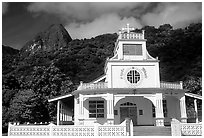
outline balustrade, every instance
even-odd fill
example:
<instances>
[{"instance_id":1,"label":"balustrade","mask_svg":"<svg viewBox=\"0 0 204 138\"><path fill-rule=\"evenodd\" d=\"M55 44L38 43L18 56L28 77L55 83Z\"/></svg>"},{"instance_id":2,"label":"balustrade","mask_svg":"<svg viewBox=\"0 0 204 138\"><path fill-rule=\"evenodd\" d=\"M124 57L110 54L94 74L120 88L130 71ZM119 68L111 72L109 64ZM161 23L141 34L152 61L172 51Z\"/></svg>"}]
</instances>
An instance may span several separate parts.
<instances>
[{"instance_id":1,"label":"balustrade","mask_svg":"<svg viewBox=\"0 0 204 138\"><path fill-rule=\"evenodd\" d=\"M182 86L182 82L178 83L166 82L160 82L160 88L164 88L177 89L183 89Z\"/></svg>"},{"instance_id":2,"label":"balustrade","mask_svg":"<svg viewBox=\"0 0 204 138\"><path fill-rule=\"evenodd\" d=\"M81 83L79 87L78 86L78 90L91 89L99 89L108 88L108 87L107 83L103 82L98 82L100 83Z\"/></svg>"},{"instance_id":3,"label":"balustrade","mask_svg":"<svg viewBox=\"0 0 204 138\"><path fill-rule=\"evenodd\" d=\"M144 39L144 34L140 33L122 33L121 35L120 33L118 39Z\"/></svg>"},{"instance_id":4,"label":"balustrade","mask_svg":"<svg viewBox=\"0 0 204 138\"><path fill-rule=\"evenodd\" d=\"M99 89L108 88L108 84L105 82L100 82L98 83L81 83L78 88L78 90L93 89ZM160 88L164 88L175 89L183 89L182 86L182 82L178 83L166 82L160 82Z\"/></svg>"}]
</instances>

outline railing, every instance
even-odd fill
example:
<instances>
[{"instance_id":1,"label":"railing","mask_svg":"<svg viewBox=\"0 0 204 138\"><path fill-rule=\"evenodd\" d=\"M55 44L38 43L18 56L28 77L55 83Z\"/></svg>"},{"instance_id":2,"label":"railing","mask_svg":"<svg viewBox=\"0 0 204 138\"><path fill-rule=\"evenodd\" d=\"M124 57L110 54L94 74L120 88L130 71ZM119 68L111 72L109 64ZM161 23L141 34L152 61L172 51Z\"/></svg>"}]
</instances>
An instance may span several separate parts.
<instances>
[{"instance_id":1,"label":"railing","mask_svg":"<svg viewBox=\"0 0 204 138\"><path fill-rule=\"evenodd\" d=\"M177 89L183 89L182 82L181 80L180 83L164 82L160 82L160 88L164 88Z\"/></svg>"},{"instance_id":2,"label":"railing","mask_svg":"<svg viewBox=\"0 0 204 138\"><path fill-rule=\"evenodd\" d=\"M119 39L144 39L144 34L142 33L123 33L119 34L118 40Z\"/></svg>"},{"instance_id":3,"label":"railing","mask_svg":"<svg viewBox=\"0 0 204 138\"><path fill-rule=\"evenodd\" d=\"M182 123L175 119L172 119L171 126L171 130L172 136L201 136L202 134L202 123Z\"/></svg>"},{"instance_id":4,"label":"railing","mask_svg":"<svg viewBox=\"0 0 204 138\"><path fill-rule=\"evenodd\" d=\"M119 125L100 125L96 123L92 126L83 126L67 125L63 125L57 126L53 124L47 125L14 125L10 123L9 122L8 132L8 136L127 136L131 135L132 137L133 129L127 129L127 124L125 120L124 122ZM132 128L131 124L128 126ZM132 131L131 133L129 132Z\"/></svg>"},{"instance_id":5,"label":"railing","mask_svg":"<svg viewBox=\"0 0 204 138\"><path fill-rule=\"evenodd\" d=\"M81 82L78 88L78 90L94 89L99 89L108 88L108 83L104 82L94 83L83 83ZM182 82L181 80L180 83L164 82L160 82L160 88L164 88L175 89L183 89Z\"/></svg>"},{"instance_id":6,"label":"railing","mask_svg":"<svg viewBox=\"0 0 204 138\"><path fill-rule=\"evenodd\" d=\"M94 83L82 83L82 81L78 88L78 90L89 89L99 89L108 88L108 84L104 82Z\"/></svg>"}]
</instances>

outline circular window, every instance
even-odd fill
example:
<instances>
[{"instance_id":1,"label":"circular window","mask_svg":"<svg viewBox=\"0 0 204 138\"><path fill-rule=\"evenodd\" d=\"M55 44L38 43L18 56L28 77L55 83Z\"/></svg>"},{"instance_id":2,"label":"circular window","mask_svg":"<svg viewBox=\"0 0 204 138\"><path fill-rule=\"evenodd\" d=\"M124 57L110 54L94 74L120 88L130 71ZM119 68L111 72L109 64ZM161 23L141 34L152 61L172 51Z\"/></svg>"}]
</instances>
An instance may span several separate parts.
<instances>
[{"instance_id":1,"label":"circular window","mask_svg":"<svg viewBox=\"0 0 204 138\"><path fill-rule=\"evenodd\" d=\"M141 78L140 74L137 70L133 69L131 70L127 73L127 79L130 83L135 84L139 82Z\"/></svg>"}]
</instances>

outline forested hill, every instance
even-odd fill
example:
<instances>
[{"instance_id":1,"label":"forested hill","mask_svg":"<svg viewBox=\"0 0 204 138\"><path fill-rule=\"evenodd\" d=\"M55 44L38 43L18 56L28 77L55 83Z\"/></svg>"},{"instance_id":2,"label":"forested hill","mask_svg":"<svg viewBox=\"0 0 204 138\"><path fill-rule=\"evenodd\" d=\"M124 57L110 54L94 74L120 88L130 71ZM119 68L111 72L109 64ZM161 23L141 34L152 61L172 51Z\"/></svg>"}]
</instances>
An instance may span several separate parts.
<instances>
[{"instance_id":1,"label":"forested hill","mask_svg":"<svg viewBox=\"0 0 204 138\"><path fill-rule=\"evenodd\" d=\"M49 121L55 119L55 108L53 104L48 104L47 99L51 97L71 92L76 88L80 81L89 82L103 74L105 61L107 57L112 57L113 55L114 44L117 38L117 34L105 34L89 39L84 39L80 40L76 39L72 40L69 34L62 25L53 25L36 35L33 39L28 41L19 52L13 49L9 49L10 52L6 52L7 48L2 48L3 52L2 83L2 91L3 129L6 126L8 121L19 121L23 122L42 121ZM156 28L153 26L146 26L141 29L145 29L145 37L147 40L147 49L152 57L158 57L160 61L160 72L161 80L166 81L184 81L184 86L192 92L201 94L202 58L202 23L192 24L182 29L173 29L171 25L166 24ZM142 31L138 29L134 31Z\"/></svg>"}]
</instances>

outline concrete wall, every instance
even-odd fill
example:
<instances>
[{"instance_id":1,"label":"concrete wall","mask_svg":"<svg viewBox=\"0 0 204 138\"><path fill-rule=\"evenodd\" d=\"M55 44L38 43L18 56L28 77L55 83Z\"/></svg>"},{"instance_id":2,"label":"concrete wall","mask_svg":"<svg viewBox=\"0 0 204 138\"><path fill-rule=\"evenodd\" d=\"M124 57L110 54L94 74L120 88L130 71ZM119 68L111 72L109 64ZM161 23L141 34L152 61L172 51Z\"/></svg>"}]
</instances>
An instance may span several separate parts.
<instances>
[{"instance_id":1,"label":"concrete wall","mask_svg":"<svg viewBox=\"0 0 204 138\"><path fill-rule=\"evenodd\" d=\"M158 62L118 62L112 62L114 63L110 63L109 62L107 75L108 79L108 84L109 88L149 88L159 88L160 86L159 71L159 67ZM131 84L127 79L127 74L129 71L129 70L133 68L135 69L140 73L141 77L141 80L136 84Z\"/></svg>"},{"instance_id":2,"label":"concrete wall","mask_svg":"<svg viewBox=\"0 0 204 138\"><path fill-rule=\"evenodd\" d=\"M90 125L90 123L94 123L96 121L98 123L103 125L104 123L105 125L107 118L106 120L107 116L107 103L105 99L101 98L88 98L90 99L86 99L84 102L84 120L85 118L84 124L86 125ZM104 100L104 118L89 118L89 100Z\"/></svg>"},{"instance_id":3,"label":"concrete wall","mask_svg":"<svg viewBox=\"0 0 204 138\"><path fill-rule=\"evenodd\" d=\"M166 100L167 100L167 117L165 117L164 122L166 122L166 124L170 124L171 120L171 118L177 118L175 119L180 120L180 112L181 114L180 107L180 103L179 99L175 98L177 97L169 96L167 96L163 99Z\"/></svg>"}]
</instances>

